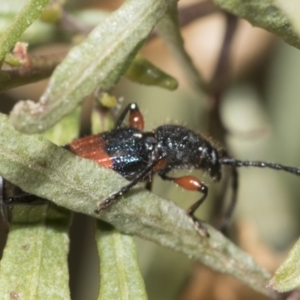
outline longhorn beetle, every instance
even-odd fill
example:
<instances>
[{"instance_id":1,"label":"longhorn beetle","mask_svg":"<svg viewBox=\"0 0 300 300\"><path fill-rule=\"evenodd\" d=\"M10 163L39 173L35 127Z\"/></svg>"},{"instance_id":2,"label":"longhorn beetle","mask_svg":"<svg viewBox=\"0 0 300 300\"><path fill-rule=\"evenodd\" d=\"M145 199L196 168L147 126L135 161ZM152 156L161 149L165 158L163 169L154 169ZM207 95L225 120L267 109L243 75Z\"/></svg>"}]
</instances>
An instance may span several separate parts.
<instances>
[{"instance_id":1,"label":"longhorn beetle","mask_svg":"<svg viewBox=\"0 0 300 300\"><path fill-rule=\"evenodd\" d=\"M279 164L260 161L242 161L229 157L225 150L218 150L203 136L185 127L177 125L162 125L149 132L144 132L144 119L136 103L131 103L126 107L117 120L115 129L95 135L88 136L76 140L64 147L76 155L93 160L105 167L114 170L130 181L130 182L101 202L95 210L97 214L118 200L138 183L146 180L155 173L163 179L173 182L187 190L200 192L202 196L187 210L187 214L201 235L209 236L207 230L195 216L195 212L208 195L208 187L196 177L191 175L187 175L179 177L172 177L167 174L172 170L179 169L201 169L205 172L215 181L220 181L222 176L222 164L230 167L231 172L232 198L223 219L222 226L226 225L233 211L237 199L238 178L237 167L251 167L268 168L285 171L300 176L300 168L286 166ZM3 202L10 205L19 204L33 204L42 202L34 198L28 203L26 199L31 194L24 194L14 197L3 198ZM129 126L122 126L123 121L129 112Z\"/></svg>"}]
</instances>

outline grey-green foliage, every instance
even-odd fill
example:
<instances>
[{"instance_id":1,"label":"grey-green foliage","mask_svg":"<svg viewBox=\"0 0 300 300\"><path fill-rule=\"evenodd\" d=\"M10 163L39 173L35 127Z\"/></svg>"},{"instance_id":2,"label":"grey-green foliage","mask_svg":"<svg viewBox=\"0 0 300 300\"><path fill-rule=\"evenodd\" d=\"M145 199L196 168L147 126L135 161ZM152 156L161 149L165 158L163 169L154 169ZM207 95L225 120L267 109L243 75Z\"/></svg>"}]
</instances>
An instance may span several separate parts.
<instances>
[{"instance_id":1,"label":"grey-green foliage","mask_svg":"<svg viewBox=\"0 0 300 300\"><path fill-rule=\"evenodd\" d=\"M265 287L270 275L237 247L208 225L206 225L211 235L210 239L203 238L196 232L183 211L170 202L149 193L136 189L114 206L99 215L94 214L94 209L99 201L125 184L125 180L111 171L101 168L94 163L74 156L37 136L22 135L13 130L7 119L1 115L0 122L0 174L26 191L49 199L61 206L100 218L111 223L120 231L140 236L179 251L207 265L216 270L230 274L238 278L258 291L270 296L270 292ZM29 101L19 103L13 111L11 120L16 128L27 133L40 132L54 124L73 109L99 85L104 90L112 88L119 79L155 25L160 21L158 28L160 35L168 41L174 52L183 64L192 81L199 91L202 84L201 80L184 49L176 22L176 0L154 0L148 1L128 0L119 10L103 20L80 45L74 47L52 76L48 87L38 104ZM255 25L274 32L299 49L299 38L293 29L288 19L276 5L275 1L241 0L215 0L216 4L232 13L245 18ZM19 19L1 36L0 53L2 59L25 30L39 14L46 1L34 0L27 3L33 6L29 15L24 14L28 6L18 15Z\"/></svg>"},{"instance_id":2,"label":"grey-green foliage","mask_svg":"<svg viewBox=\"0 0 300 300\"><path fill-rule=\"evenodd\" d=\"M273 277L270 281L269 286L276 290L280 292L285 292L290 291L294 289L298 289L300 286L300 240L298 240L289 253L286 259L280 266L276 271Z\"/></svg>"},{"instance_id":3,"label":"grey-green foliage","mask_svg":"<svg viewBox=\"0 0 300 300\"><path fill-rule=\"evenodd\" d=\"M96 233L96 239L98 251L100 259L100 287L99 300L114 299L125 299L123 300L137 299L146 300L147 296L144 283L139 269L135 244L133 237L121 233L114 229L106 223L102 222L98 222Z\"/></svg>"},{"instance_id":4,"label":"grey-green foliage","mask_svg":"<svg viewBox=\"0 0 300 300\"><path fill-rule=\"evenodd\" d=\"M0 121L0 131L4 134L0 135L0 175L30 193L49 199L60 206L65 207L71 210L94 216L110 223L121 232L132 234L148 239L177 251L181 252L221 272L231 274L260 292L268 295L271 293L265 287L270 275L252 260L249 256L228 240L220 233L207 224L211 238L201 237L192 224L184 211L171 202L161 198L142 189L136 188L110 208L97 215L94 211L99 201L126 184L126 180L118 174L110 170L98 166L95 162L75 156L67 151L56 146L39 136L21 134L14 130L6 117L1 114Z\"/></svg>"},{"instance_id":5,"label":"grey-green foliage","mask_svg":"<svg viewBox=\"0 0 300 300\"><path fill-rule=\"evenodd\" d=\"M26 2L26 3L20 12L16 16L13 20L13 22L0 37L0 61L2 61L5 56L20 38L25 30L38 18L41 13L43 9L50 0L31 0Z\"/></svg>"},{"instance_id":6,"label":"grey-green foliage","mask_svg":"<svg viewBox=\"0 0 300 300\"><path fill-rule=\"evenodd\" d=\"M8 239L0 265L0 287L2 299L9 299L21 297L28 300L49 299L70 299L68 260L67 260L69 249L69 238L68 234L72 216L70 211L62 208L46 205L39 205L34 207L14 207L10 224ZM69 115L44 134L50 140L60 145L65 144L78 135L80 109L78 108Z\"/></svg>"},{"instance_id":7,"label":"grey-green foliage","mask_svg":"<svg viewBox=\"0 0 300 300\"><path fill-rule=\"evenodd\" d=\"M6 247L0 265L0 281L1 299L6 300L22 298L30 300L47 299L47 300L56 299L70 299L69 285L69 276L67 259L69 247L69 242L68 231L71 212L64 209L51 208L47 205L32 208L27 210L15 208Z\"/></svg>"},{"instance_id":8,"label":"grey-green foliage","mask_svg":"<svg viewBox=\"0 0 300 300\"><path fill-rule=\"evenodd\" d=\"M291 22L287 15L284 13L278 5L277 1L271 0L214 0L214 3L221 7L223 9L239 17L247 20L254 26L263 28L277 35L283 39L289 44L299 49L300 47L300 40L299 36L291 24Z\"/></svg>"},{"instance_id":9,"label":"grey-green foliage","mask_svg":"<svg viewBox=\"0 0 300 300\"><path fill-rule=\"evenodd\" d=\"M158 21L161 19L170 7L176 5L176 1L172 0L156 1L154 0L143 2L136 0L128 0L117 10L96 26L84 41L71 49L64 61L58 66L50 80L48 87L40 99L39 103L34 103L31 101L22 101L17 104L12 111L11 118L14 125L18 130L29 133L41 132L52 126L64 116L72 111L83 99L94 91L97 87L106 90L110 89L117 83L136 53L142 45L144 40L149 34Z\"/></svg>"}]
</instances>

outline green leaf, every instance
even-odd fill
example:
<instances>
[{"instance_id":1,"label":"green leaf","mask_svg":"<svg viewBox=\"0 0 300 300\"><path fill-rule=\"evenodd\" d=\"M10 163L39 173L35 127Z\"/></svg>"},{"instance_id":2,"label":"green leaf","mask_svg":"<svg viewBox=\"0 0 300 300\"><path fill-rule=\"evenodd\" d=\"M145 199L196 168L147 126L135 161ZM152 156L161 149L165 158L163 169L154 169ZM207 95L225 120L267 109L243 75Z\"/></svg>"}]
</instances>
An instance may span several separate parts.
<instances>
[{"instance_id":1,"label":"green leaf","mask_svg":"<svg viewBox=\"0 0 300 300\"><path fill-rule=\"evenodd\" d=\"M99 222L96 233L97 246L100 259L100 291L99 300L107 300L105 299L116 300L147 299L145 288L142 276L141 276L137 260L137 255L134 241L132 237L122 234L114 229L108 224L103 222Z\"/></svg>"},{"instance_id":2,"label":"green leaf","mask_svg":"<svg viewBox=\"0 0 300 300\"><path fill-rule=\"evenodd\" d=\"M0 115L0 175L28 192L50 200L57 204L66 208L99 218L111 224L118 230L124 233L137 235L182 253L218 271L232 275L259 292L270 296L271 292L265 288L270 277L269 273L254 262L252 258L241 250L217 231L207 224L205 225L212 237L208 238L201 237L192 224L184 211L173 203L137 187L112 206L98 214L94 212L99 202L128 183L122 176L111 170L100 167L97 163L76 156L64 149L58 147L38 136L21 134L15 131L5 116Z\"/></svg>"},{"instance_id":3,"label":"green leaf","mask_svg":"<svg viewBox=\"0 0 300 300\"><path fill-rule=\"evenodd\" d=\"M270 281L268 286L279 292L287 292L300 287L300 238L290 251L286 259L280 266L276 271L273 277Z\"/></svg>"},{"instance_id":4,"label":"green leaf","mask_svg":"<svg viewBox=\"0 0 300 300\"><path fill-rule=\"evenodd\" d=\"M1 35L0 40L0 61L2 61L7 53L12 49L15 44L20 38L23 33L40 15L43 9L50 0L28 0L28 1L23 8L17 15L14 19L13 22L5 32Z\"/></svg>"},{"instance_id":5,"label":"green leaf","mask_svg":"<svg viewBox=\"0 0 300 300\"><path fill-rule=\"evenodd\" d=\"M49 129L44 133L43 132L43 136L57 145L66 145L79 136L79 130L80 130L79 126L81 111L81 106L78 106L73 112L69 114L65 117L58 123L54 126Z\"/></svg>"},{"instance_id":6,"label":"green leaf","mask_svg":"<svg viewBox=\"0 0 300 300\"><path fill-rule=\"evenodd\" d=\"M38 103L33 102L28 100L19 102L14 108L11 114L11 118L14 125L19 131L30 133L41 132L52 126L64 116L72 111L86 96L90 94L99 86L102 90L108 90L114 86L129 64L145 39L159 20L164 16L170 5L177 2L174 0L153 0L147 1L131 0L127 0L118 10L111 14L97 26L81 44L73 48L62 63L57 67L50 80L48 87Z\"/></svg>"},{"instance_id":7,"label":"green leaf","mask_svg":"<svg viewBox=\"0 0 300 300\"><path fill-rule=\"evenodd\" d=\"M3 257L0 263L0 283L1 297L5 297L5 299L18 299L18 296L28 300L61 299L70 299L69 284L69 273L67 260L69 249L69 241L68 234L71 217L70 211L54 206L43 205L34 207L22 206L15 206L12 213L13 214L8 238ZM78 132L80 110L78 107L74 112L48 131L45 135L54 142L58 144L63 144L67 143L76 136Z\"/></svg>"},{"instance_id":8,"label":"green leaf","mask_svg":"<svg viewBox=\"0 0 300 300\"><path fill-rule=\"evenodd\" d=\"M276 0L274 4L278 7L286 14L294 28L298 35L299 38L300 36L300 21L299 16L300 6L300 2L296 0L282 1L284 0Z\"/></svg>"},{"instance_id":9,"label":"green leaf","mask_svg":"<svg viewBox=\"0 0 300 300\"><path fill-rule=\"evenodd\" d=\"M15 207L13 214L13 219L3 257L0 263L0 281L1 299L18 299L35 300L70 299L69 290L69 280L67 260L69 241L67 233L69 224L70 212L63 209L53 208L44 205L32 208Z\"/></svg>"},{"instance_id":10,"label":"green leaf","mask_svg":"<svg viewBox=\"0 0 300 300\"><path fill-rule=\"evenodd\" d=\"M186 75L187 79L191 85L197 90L199 94L203 94L204 90L204 85L203 81L199 72L194 65L191 58L184 48L184 42L180 30L177 7L175 4L168 12L168 13L159 23L157 27L158 34L160 35L167 44L174 56L176 60L181 66Z\"/></svg>"},{"instance_id":11,"label":"green leaf","mask_svg":"<svg viewBox=\"0 0 300 300\"><path fill-rule=\"evenodd\" d=\"M167 74L156 67L146 59L139 55L137 55L130 65L125 74L126 77L133 81L141 84L150 85L154 85L162 87L170 90L174 90L178 87L178 83L176 79Z\"/></svg>"},{"instance_id":12,"label":"green leaf","mask_svg":"<svg viewBox=\"0 0 300 300\"><path fill-rule=\"evenodd\" d=\"M299 37L292 27L288 19L285 14L283 14L281 10L275 6L276 2L277 1L271 0L214 0L214 3L221 7L223 9L239 17L243 18L247 20L254 26L263 28L275 34L280 37L286 42L291 45L299 49L300 49L300 41Z\"/></svg>"}]
</instances>

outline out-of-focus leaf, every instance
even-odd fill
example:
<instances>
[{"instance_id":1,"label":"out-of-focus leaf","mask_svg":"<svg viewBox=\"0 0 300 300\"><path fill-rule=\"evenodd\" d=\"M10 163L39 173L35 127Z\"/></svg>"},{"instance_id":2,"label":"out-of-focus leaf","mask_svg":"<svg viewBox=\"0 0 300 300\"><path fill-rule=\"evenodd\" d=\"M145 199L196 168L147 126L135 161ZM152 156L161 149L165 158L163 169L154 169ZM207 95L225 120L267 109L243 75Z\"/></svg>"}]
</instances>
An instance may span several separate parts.
<instances>
[{"instance_id":1,"label":"out-of-focus leaf","mask_svg":"<svg viewBox=\"0 0 300 300\"><path fill-rule=\"evenodd\" d=\"M109 94L104 92L103 94L102 92L98 100L100 104L107 108L113 108L117 106L118 102L115 96Z\"/></svg>"},{"instance_id":2,"label":"out-of-focus leaf","mask_svg":"<svg viewBox=\"0 0 300 300\"><path fill-rule=\"evenodd\" d=\"M111 299L112 300L147 299L144 283L138 265L135 243L132 237L121 233L115 230L109 225L103 222L99 222L96 233L97 246L100 259L100 294L98 299L101 300Z\"/></svg>"},{"instance_id":3,"label":"out-of-focus leaf","mask_svg":"<svg viewBox=\"0 0 300 300\"><path fill-rule=\"evenodd\" d=\"M214 0L214 3L221 7L223 9L239 17L243 18L247 20L254 26L263 28L281 37L284 41L293 46L300 49L300 38L292 27L291 23L286 16L276 5L276 1L272 0L263 0L265 1L257 0ZM289 0L284 2L290 2Z\"/></svg>"},{"instance_id":4,"label":"out-of-focus leaf","mask_svg":"<svg viewBox=\"0 0 300 300\"><path fill-rule=\"evenodd\" d=\"M300 288L300 238L293 247L289 253L287 258L280 266L276 271L273 277L270 281L269 286L275 290L281 292L285 292L290 291L297 288Z\"/></svg>"},{"instance_id":5,"label":"out-of-focus leaf","mask_svg":"<svg viewBox=\"0 0 300 300\"><path fill-rule=\"evenodd\" d=\"M102 90L107 90L113 87L123 74L145 39L159 20L162 18L171 5L176 5L176 0L153 0L147 1L131 0L127 0L118 10L111 14L96 27L82 43L72 49L62 63L57 67L50 80L48 87L38 103L33 102L28 100L19 102L14 108L11 115L12 122L16 128L20 131L28 133L41 132L50 127L63 117L74 109L85 97L91 93L99 86Z\"/></svg>"},{"instance_id":6,"label":"out-of-focus leaf","mask_svg":"<svg viewBox=\"0 0 300 300\"><path fill-rule=\"evenodd\" d=\"M96 110L93 110L92 113L91 117L92 125L92 133L94 134L105 131L111 130L114 126L115 121L113 117L110 112L103 114Z\"/></svg>"},{"instance_id":7,"label":"out-of-focus leaf","mask_svg":"<svg viewBox=\"0 0 300 300\"><path fill-rule=\"evenodd\" d=\"M41 137L33 135L24 135L15 131L5 116L0 115L0 175L28 192L48 199L61 206L99 218L112 224L118 230L125 233L137 235L183 253L192 258L216 270L232 275L258 291L270 296L271 292L265 288L270 276L268 272L254 262L252 258L241 250L217 231L207 224L206 225L211 237L207 238L201 237L192 224L184 211L173 203L146 191L135 188L111 207L98 214L94 212L99 202L128 183L123 177L109 169L102 168L95 162L75 156L69 152L52 144Z\"/></svg>"},{"instance_id":8,"label":"out-of-focus leaf","mask_svg":"<svg viewBox=\"0 0 300 300\"><path fill-rule=\"evenodd\" d=\"M58 123L54 126L46 131L43 135L46 138L54 143L58 145L65 145L67 144L79 136L79 132L80 130L79 125L81 112L81 108L79 105L75 110L64 118Z\"/></svg>"},{"instance_id":9,"label":"out-of-focus leaf","mask_svg":"<svg viewBox=\"0 0 300 300\"><path fill-rule=\"evenodd\" d=\"M132 62L124 75L131 80L141 84L150 85L154 85L162 87L170 90L174 90L178 87L178 83L176 79L167 74L156 67L146 59L138 55Z\"/></svg>"},{"instance_id":10,"label":"out-of-focus leaf","mask_svg":"<svg viewBox=\"0 0 300 300\"><path fill-rule=\"evenodd\" d=\"M283 12L284 13L286 13L292 24L295 30L298 34L298 37L300 37L300 20L299 16L300 6L300 2L296 0L291 0L287 1L281 0L276 0L275 3L276 6L280 8Z\"/></svg>"},{"instance_id":11,"label":"out-of-focus leaf","mask_svg":"<svg viewBox=\"0 0 300 300\"><path fill-rule=\"evenodd\" d=\"M105 93L101 93L99 97L98 102L105 110L98 109L98 107L93 109L91 117L91 119L92 129L91 127L92 134L96 134L101 132L111 130L113 127L114 129L115 121L110 109L116 106L118 102L116 98L108 93L103 92Z\"/></svg>"},{"instance_id":12,"label":"out-of-focus leaf","mask_svg":"<svg viewBox=\"0 0 300 300\"><path fill-rule=\"evenodd\" d=\"M50 23L55 23L60 20L63 14L63 10L62 3L57 2L53 1L54 2L50 2L42 12L40 16L40 18L43 22Z\"/></svg>"},{"instance_id":13,"label":"out-of-focus leaf","mask_svg":"<svg viewBox=\"0 0 300 300\"><path fill-rule=\"evenodd\" d=\"M5 56L20 38L22 34L39 16L41 12L46 5L50 0L28 0L23 8L17 15L14 19L13 22L1 36L0 39L0 61L2 61Z\"/></svg>"},{"instance_id":14,"label":"out-of-focus leaf","mask_svg":"<svg viewBox=\"0 0 300 300\"><path fill-rule=\"evenodd\" d=\"M171 10L169 10L167 15L159 23L157 27L158 34L160 35L167 44L177 61L181 66L186 75L187 79L192 86L197 90L199 94L203 94L204 90L204 85L203 81L199 72L194 65L189 54L185 50L184 46L184 42L180 32L180 28L178 18L178 14L177 7L173 6Z\"/></svg>"}]
</instances>

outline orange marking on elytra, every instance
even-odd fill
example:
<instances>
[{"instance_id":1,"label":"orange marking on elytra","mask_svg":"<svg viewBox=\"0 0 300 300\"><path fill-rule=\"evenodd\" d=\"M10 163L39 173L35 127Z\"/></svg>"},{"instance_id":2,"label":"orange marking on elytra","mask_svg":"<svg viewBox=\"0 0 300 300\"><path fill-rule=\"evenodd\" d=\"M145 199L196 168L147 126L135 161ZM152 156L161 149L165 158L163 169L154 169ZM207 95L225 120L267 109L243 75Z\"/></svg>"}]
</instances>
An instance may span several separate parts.
<instances>
[{"instance_id":1,"label":"orange marking on elytra","mask_svg":"<svg viewBox=\"0 0 300 300\"><path fill-rule=\"evenodd\" d=\"M99 135L91 135L93 136L89 136L73 141L69 146L70 150L75 154L81 157L93 160L104 167L112 169L113 167L113 157L110 157L104 149L106 141Z\"/></svg>"}]
</instances>

